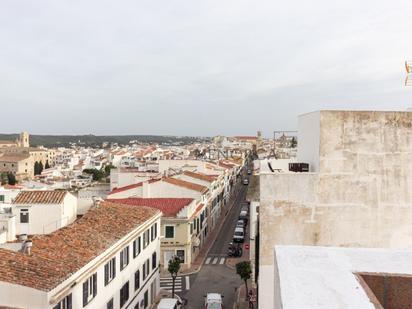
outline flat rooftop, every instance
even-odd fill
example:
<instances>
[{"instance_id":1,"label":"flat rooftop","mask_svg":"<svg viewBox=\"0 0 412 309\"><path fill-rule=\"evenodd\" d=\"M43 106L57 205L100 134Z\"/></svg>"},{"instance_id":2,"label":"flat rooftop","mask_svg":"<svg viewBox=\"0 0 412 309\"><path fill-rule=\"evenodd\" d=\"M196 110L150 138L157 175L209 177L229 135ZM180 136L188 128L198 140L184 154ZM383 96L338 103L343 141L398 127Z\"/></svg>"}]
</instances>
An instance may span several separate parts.
<instances>
[{"instance_id":1,"label":"flat rooftop","mask_svg":"<svg viewBox=\"0 0 412 309\"><path fill-rule=\"evenodd\" d=\"M387 308L412 308L412 250L401 250L358 248L348 248L301 246L275 246L275 303L281 304L283 309L302 308L360 308L364 309Z\"/></svg>"}]
</instances>

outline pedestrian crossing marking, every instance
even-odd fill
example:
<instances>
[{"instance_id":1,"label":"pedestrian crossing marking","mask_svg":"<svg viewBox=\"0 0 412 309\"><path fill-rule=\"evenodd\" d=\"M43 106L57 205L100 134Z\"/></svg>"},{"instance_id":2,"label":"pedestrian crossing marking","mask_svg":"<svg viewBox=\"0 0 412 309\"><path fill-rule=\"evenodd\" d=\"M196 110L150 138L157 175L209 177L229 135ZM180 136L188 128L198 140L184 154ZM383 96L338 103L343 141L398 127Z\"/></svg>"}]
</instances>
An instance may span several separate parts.
<instances>
[{"instance_id":1,"label":"pedestrian crossing marking","mask_svg":"<svg viewBox=\"0 0 412 309\"><path fill-rule=\"evenodd\" d=\"M204 263L206 265L224 265L226 261L226 258L224 257L208 256L210 257L207 257Z\"/></svg>"}]
</instances>

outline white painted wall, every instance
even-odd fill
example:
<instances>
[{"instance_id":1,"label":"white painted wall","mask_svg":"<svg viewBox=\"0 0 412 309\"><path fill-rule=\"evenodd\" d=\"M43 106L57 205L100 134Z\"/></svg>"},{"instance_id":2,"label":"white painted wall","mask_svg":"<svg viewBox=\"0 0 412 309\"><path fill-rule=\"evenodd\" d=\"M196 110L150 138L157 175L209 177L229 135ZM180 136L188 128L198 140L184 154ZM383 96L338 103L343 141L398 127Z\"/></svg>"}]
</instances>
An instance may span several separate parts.
<instances>
[{"instance_id":1,"label":"white painted wall","mask_svg":"<svg viewBox=\"0 0 412 309\"><path fill-rule=\"evenodd\" d=\"M113 298L114 302L114 308L120 308L120 288L129 280L129 299L122 308L133 308L137 303L142 301L145 292L149 290L149 302L151 298L150 286L154 283L157 295L160 289L159 273L158 268L152 270L152 254L156 251L157 259L157 265L159 265L160 253L160 214L159 214L124 237L99 256L94 259L54 289L48 292L44 292L23 286L0 282L0 305L20 308L41 309L52 309L56 304L59 301L67 295L72 294L72 308L89 308L106 309L108 301ZM133 240L142 235L150 227L156 222L158 229L156 239L149 244L136 258L133 258ZM97 296L85 307L83 307L83 282L86 280L97 271ZM116 258L116 277L106 286L104 286L104 265L115 256ZM120 272L120 252L125 246L129 246L129 264ZM149 258L150 270L149 276L143 282L142 275L143 264ZM140 288L135 292L134 285L134 275L137 270L140 270Z\"/></svg>"},{"instance_id":2,"label":"white painted wall","mask_svg":"<svg viewBox=\"0 0 412 309\"><path fill-rule=\"evenodd\" d=\"M319 156L320 138L320 111L310 113L299 116L298 129L298 149L297 156L298 162L309 163L311 172L319 172Z\"/></svg>"}]
</instances>

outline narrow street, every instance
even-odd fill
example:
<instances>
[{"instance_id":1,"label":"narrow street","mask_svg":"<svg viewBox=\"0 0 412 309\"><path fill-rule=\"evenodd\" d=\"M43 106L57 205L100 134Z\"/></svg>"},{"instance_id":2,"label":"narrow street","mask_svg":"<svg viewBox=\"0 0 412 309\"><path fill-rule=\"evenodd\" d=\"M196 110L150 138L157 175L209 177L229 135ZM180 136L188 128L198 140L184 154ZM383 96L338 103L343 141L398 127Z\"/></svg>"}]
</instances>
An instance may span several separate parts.
<instances>
[{"instance_id":1,"label":"narrow street","mask_svg":"<svg viewBox=\"0 0 412 309\"><path fill-rule=\"evenodd\" d=\"M233 206L227 215L225 221L217 238L205 260L202 268L200 272L190 276L190 288L181 294L188 300L188 308L195 309L200 309L204 308L204 294L213 292L223 294L224 308L232 308L234 300L236 288L241 285L240 279L235 270L226 265L228 245L232 242L234 229L241 209L240 204L245 201L247 186L240 184L240 188L237 195Z\"/></svg>"}]
</instances>

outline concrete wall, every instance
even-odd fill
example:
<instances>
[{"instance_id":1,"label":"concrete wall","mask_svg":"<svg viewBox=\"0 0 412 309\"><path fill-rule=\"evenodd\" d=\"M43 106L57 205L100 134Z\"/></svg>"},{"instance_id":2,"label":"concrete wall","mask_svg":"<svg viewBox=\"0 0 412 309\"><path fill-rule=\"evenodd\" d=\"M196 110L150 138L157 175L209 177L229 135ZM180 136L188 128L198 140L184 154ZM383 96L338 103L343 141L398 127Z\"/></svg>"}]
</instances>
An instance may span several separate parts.
<instances>
[{"instance_id":1,"label":"concrete wall","mask_svg":"<svg viewBox=\"0 0 412 309\"><path fill-rule=\"evenodd\" d=\"M321 112L317 111L318 112L314 112L302 115L299 117L298 130L298 153L297 158L299 162L309 163L311 172L317 172L319 169L319 157L320 135L320 124Z\"/></svg>"},{"instance_id":2,"label":"concrete wall","mask_svg":"<svg viewBox=\"0 0 412 309\"><path fill-rule=\"evenodd\" d=\"M321 111L320 118L319 173L261 174L260 179L260 264L259 287L260 299L269 300L260 304L260 308L273 308L274 283L275 279L272 271L265 271L265 267L274 264L273 249L275 245L310 245L360 247L412 248L412 161L412 113L404 112L355 112ZM306 144L300 137L299 145Z\"/></svg>"}]
</instances>

